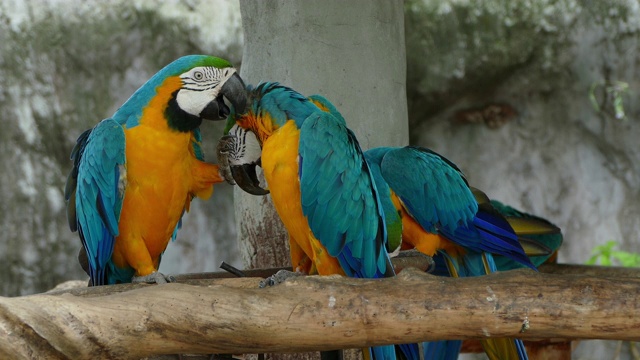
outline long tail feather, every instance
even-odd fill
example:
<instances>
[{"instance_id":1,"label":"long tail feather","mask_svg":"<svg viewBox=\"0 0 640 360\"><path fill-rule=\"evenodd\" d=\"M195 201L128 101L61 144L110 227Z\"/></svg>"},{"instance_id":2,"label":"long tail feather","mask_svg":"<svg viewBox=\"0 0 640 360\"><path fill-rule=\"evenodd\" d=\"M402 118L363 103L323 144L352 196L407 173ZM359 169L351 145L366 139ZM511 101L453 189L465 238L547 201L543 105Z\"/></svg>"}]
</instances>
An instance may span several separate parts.
<instances>
[{"instance_id":1,"label":"long tail feather","mask_svg":"<svg viewBox=\"0 0 640 360\"><path fill-rule=\"evenodd\" d=\"M448 269L448 275L454 277L463 277L480 276L497 271L497 267L492 255L487 253L468 252L463 256L459 257L455 257L441 251L434 258L436 265L436 269L443 267L443 263ZM528 357L521 339L493 338L480 341L489 359L514 359L527 360ZM425 355L425 359L445 360L456 359L461 349L445 341L424 343Z\"/></svg>"},{"instance_id":2,"label":"long tail feather","mask_svg":"<svg viewBox=\"0 0 640 360\"><path fill-rule=\"evenodd\" d=\"M462 344L462 340L445 340L443 341L437 341L424 343L424 348L423 352L425 360L454 360L458 359L461 350Z\"/></svg>"}]
</instances>

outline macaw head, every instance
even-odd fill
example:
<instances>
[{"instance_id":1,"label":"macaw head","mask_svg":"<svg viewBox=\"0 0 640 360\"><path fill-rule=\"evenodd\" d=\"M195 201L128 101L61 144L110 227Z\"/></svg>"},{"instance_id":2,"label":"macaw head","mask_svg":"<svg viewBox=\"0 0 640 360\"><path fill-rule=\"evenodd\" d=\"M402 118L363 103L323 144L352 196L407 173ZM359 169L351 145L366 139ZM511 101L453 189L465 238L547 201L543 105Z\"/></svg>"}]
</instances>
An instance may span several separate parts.
<instances>
[{"instance_id":1,"label":"macaw head","mask_svg":"<svg viewBox=\"0 0 640 360\"><path fill-rule=\"evenodd\" d=\"M298 127L315 111L319 111L319 107L313 102L294 90L275 82L265 82L248 89L248 99L249 103L245 112L237 111L233 109L228 119L225 132L227 135L220 140L226 144L221 145L224 149L223 157L228 157L230 171L236 184L249 193L256 195L266 195L269 190L262 189L256 175L256 167L260 165L261 152L262 144L276 131L287 122L294 121Z\"/></svg>"},{"instance_id":2,"label":"macaw head","mask_svg":"<svg viewBox=\"0 0 640 360\"><path fill-rule=\"evenodd\" d=\"M228 119L227 126L227 130L236 124L241 128L252 131L257 137L261 144L282 126L289 121L294 121L299 129L307 117L319 109L317 106L304 96L292 89L275 82L263 82L256 86L248 88L248 105L245 112L239 111L233 111Z\"/></svg>"},{"instance_id":3,"label":"macaw head","mask_svg":"<svg viewBox=\"0 0 640 360\"><path fill-rule=\"evenodd\" d=\"M236 69L227 61L219 58L203 55L188 55L180 58L169 64L157 73L139 89L132 96L113 116L117 119L124 116L127 127L133 127L139 123L143 111L150 109L161 112L171 129L183 132L191 131L199 127L203 120L225 120L231 112L230 107L225 103L225 99L229 102L235 111L241 113L245 112L247 101L247 91L244 83L237 73Z\"/></svg>"},{"instance_id":4,"label":"macaw head","mask_svg":"<svg viewBox=\"0 0 640 360\"><path fill-rule=\"evenodd\" d=\"M222 166L227 166L231 176L236 184L242 189L251 194L256 195L267 195L269 191L261 187L256 171L256 167L261 165L261 145L256 136L253 132L242 128L237 125L233 125L220 140L218 146L218 158ZM223 169L223 172L227 170Z\"/></svg>"}]
</instances>

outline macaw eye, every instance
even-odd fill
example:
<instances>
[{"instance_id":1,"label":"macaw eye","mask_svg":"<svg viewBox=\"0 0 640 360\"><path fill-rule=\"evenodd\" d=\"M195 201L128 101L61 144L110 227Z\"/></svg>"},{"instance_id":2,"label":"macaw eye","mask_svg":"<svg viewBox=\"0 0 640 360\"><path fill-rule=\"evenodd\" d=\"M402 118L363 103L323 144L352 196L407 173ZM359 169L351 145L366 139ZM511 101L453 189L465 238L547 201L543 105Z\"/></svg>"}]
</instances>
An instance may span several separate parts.
<instances>
[{"instance_id":1,"label":"macaw eye","mask_svg":"<svg viewBox=\"0 0 640 360\"><path fill-rule=\"evenodd\" d=\"M193 76L195 80L202 80L204 78L204 74L200 71L195 71L197 72L194 72Z\"/></svg>"}]
</instances>

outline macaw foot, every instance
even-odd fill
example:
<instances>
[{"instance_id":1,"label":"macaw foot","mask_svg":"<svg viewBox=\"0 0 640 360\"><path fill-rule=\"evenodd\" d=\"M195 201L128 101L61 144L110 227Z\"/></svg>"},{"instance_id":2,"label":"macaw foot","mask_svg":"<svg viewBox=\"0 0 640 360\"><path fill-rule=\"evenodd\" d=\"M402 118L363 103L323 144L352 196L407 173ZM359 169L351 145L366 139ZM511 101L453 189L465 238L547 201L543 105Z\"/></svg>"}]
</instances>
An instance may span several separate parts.
<instances>
[{"instance_id":1,"label":"macaw foot","mask_svg":"<svg viewBox=\"0 0 640 360\"><path fill-rule=\"evenodd\" d=\"M405 250L398 252L395 258L399 259L403 259L403 263L399 266L402 268L411 266L423 269L428 273L432 273L435 269L435 262L432 257L421 252L415 249Z\"/></svg>"},{"instance_id":2,"label":"macaw foot","mask_svg":"<svg viewBox=\"0 0 640 360\"><path fill-rule=\"evenodd\" d=\"M290 278L293 278L304 274L298 272L294 272L286 270L279 270L277 273L259 282L259 288L264 288L269 286L273 286L281 283Z\"/></svg>"},{"instance_id":3,"label":"macaw foot","mask_svg":"<svg viewBox=\"0 0 640 360\"><path fill-rule=\"evenodd\" d=\"M428 257L428 256L415 249L411 249L409 250L403 250L398 252L394 257L402 258L407 257Z\"/></svg>"},{"instance_id":4,"label":"macaw foot","mask_svg":"<svg viewBox=\"0 0 640 360\"><path fill-rule=\"evenodd\" d=\"M170 275L165 275L159 272L155 271L145 276L136 276L132 277L132 283L148 283L165 284L169 282L174 282L175 278Z\"/></svg>"},{"instance_id":5,"label":"macaw foot","mask_svg":"<svg viewBox=\"0 0 640 360\"><path fill-rule=\"evenodd\" d=\"M236 184L232 174L229 162L229 156L230 152L234 151L235 144L236 138L231 135L224 135L219 141L216 150L217 154L218 164L220 174L231 186Z\"/></svg>"}]
</instances>

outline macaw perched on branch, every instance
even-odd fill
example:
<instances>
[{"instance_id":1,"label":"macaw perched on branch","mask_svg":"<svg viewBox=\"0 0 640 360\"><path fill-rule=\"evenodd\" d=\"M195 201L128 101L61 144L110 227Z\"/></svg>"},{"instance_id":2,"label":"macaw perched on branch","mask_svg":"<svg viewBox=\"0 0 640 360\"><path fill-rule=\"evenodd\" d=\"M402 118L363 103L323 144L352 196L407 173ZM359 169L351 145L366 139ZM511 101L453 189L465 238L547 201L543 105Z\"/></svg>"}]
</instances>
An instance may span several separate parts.
<instances>
[{"instance_id":1,"label":"macaw perched on branch","mask_svg":"<svg viewBox=\"0 0 640 360\"><path fill-rule=\"evenodd\" d=\"M392 248L400 246L400 239L405 248L414 248L429 256L440 255L445 262L450 275L456 277L478 276L497 271L493 255L499 255L528 267L535 269L519 242L518 237L507 221L487 203L477 201L465 178L456 165L440 155L426 148L412 147L393 148L382 147L368 150L365 156L380 192L388 228L398 229L395 237L390 237L389 243ZM482 342L489 357L493 359L527 359L526 352L521 340L499 339L487 339ZM437 347L448 344L459 344L455 342L424 343L424 355L425 359L442 358L457 358L458 349ZM455 353L455 357L444 357L443 354Z\"/></svg>"},{"instance_id":2,"label":"macaw perched on branch","mask_svg":"<svg viewBox=\"0 0 640 360\"><path fill-rule=\"evenodd\" d=\"M224 97L240 112L246 107L246 87L236 71L228 61L210 56L193 55L179 58L162 69L136 91L114 114L80 136L72 152L73 168L68 178L65 191L69 224L72 231L78 231L85 251L92 285L137 282L166 282L165 276L157 272L161 257L170 239L175 238L184 212L188 210L192 197L209 198L213 191L213 184L224 181L217 166L203 161L199 127L203 119L212 120L225 120L230 111L224 101Z\"/></svg>"},{"instance_id":3,"label":"macaw perched on branch","mask_svg":"<svg viewBox=\"0 0 640 360\"><path fill-rule=\"evenodd\" d=\"M292 265L297 271L324 275L337 274L360 278L378 278L395 276L385 246L387 234L379 196L361 149L356 138L336 109L325 99L318 96L307 98L287 87L274 83L262 83L249 92L249 104L247 113L237 112L230 117L228 126L235 124L230 130L229 161L234 180L245 191L258 195L265 194L256 177L255 167L261 163L267 185L278 213L289 233ZM372 348L374 357L378 359L396 359L394 346ZM334 112L326 111L329 105ZM317 100L322 98L324 105Z\"/></svg>"}]
</instances>

